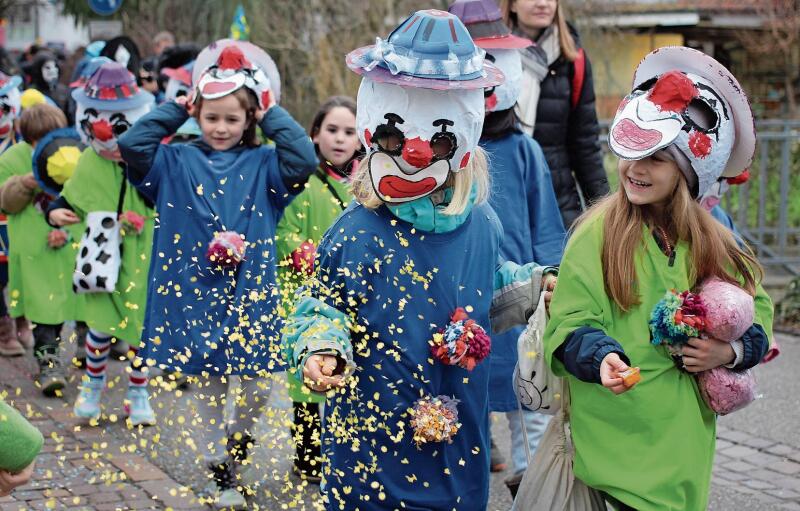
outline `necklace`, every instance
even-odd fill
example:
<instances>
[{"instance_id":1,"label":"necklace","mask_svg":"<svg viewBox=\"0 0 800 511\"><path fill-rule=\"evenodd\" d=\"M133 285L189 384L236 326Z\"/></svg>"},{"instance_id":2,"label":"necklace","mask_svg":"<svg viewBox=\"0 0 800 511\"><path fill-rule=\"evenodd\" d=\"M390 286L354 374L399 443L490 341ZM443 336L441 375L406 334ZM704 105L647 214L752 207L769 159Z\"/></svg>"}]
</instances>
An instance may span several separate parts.
<instances>
[{"instance_id":1,"label":"necklace","mask_svg":"<svg viewBox=\"0 0 800 511\"><path fill-rule=\"evenodd\" d=\"M656 228L657 233L659 234L666 249L665 253L668 257L668 264L670 267L673 266L675 258L675 251L673 246L670 242L668 237L665 231L662 227L658 226Z\"/></svg>"}]
</instances>

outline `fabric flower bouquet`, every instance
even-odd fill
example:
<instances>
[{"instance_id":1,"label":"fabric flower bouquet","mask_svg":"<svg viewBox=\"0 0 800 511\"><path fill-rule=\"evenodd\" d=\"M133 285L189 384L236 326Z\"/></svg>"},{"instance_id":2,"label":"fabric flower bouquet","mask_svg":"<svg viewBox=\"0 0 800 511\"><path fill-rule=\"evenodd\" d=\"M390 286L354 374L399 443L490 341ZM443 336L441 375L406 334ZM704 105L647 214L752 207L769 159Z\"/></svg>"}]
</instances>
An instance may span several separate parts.
<instances>
[{"instance_id":1,"label":"fabric flower bouquet","mask_svg":"<svg viewBox=\"0 0 800 511\"><path fill-rule=\"evenodd\" d=\"M674 290L668 292L656 305L651 315L650 326L653 345L666 345L676 363L682 368L681 350L691 337L699 338L709 336L729 343L741 338L753 323L755 307L753 297L736 285L717 279L710 279L702 285L699 292L684 291L680 293ZM725 415L744 407L755 399L755 379L752 370L736 371L722 366L696 374L699 391L706 403L716 414Z\"/></svg>"}]
</instances>

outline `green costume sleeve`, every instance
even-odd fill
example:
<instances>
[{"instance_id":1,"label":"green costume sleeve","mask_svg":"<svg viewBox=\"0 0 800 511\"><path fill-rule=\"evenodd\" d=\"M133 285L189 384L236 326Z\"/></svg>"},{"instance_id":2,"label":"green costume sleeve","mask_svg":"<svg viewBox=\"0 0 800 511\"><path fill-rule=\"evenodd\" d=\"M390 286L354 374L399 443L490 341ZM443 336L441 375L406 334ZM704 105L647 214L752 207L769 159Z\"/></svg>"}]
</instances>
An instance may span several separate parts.
<instances>
[{"instance_id":1,"label":"green costume sleeve","mask_svg":"<svg viewBox=\"0 0 800 511\"><path fill-rule=\"evenodd\" d=\"M761 325L766 333L771 347L774 341L773 332L773 326L774 308L772 300L766 292L761 284L759 284L756 289L755 304L755 319L754 323Z\"/></svg>"},{"instance_id":2,"label":"green costume sleeve","mask_svg":"<svg viewBox=\"0 0 800 511\"><path fill-rule=\"evenodd\" d=\"M17 175L23 175L32 172L32 157L33 149L28 143L20 142L10 148L0 155L0 185L4 184L10 177Z\"/></svg>"},{"instance_id":3,"label":"green costume sleeve","mask_svg":"<svg viewBox=\"0 0 800 511\"><path fill-rule=\"evenodd\" d=\"M606 315L610 305L605 291L601 261L602 241L602 220L596 217L579 227L567 244L559 270L559 276L550 305L550 317L544 335L545 359L557 376L567 376L564 365L552 355L572 332L583 326L587 326L606 331Z\"/></svg>"},{"instance_id":4,"label":"green costume sleeve","mask_svg":"<svg viewBox=\"0 0 800 511\"><path fill-rule=\"evenodd\" d=\"M0 401L0 469L15 473L19 472L31 464L40 451L44 442L42 434L16 410L5 402Z\"/></svg>"},{"instance_id":5,"label":"green costume sleeve","mask_svg":"<svg viewBox=\"0 0 800 511\"><path fill-rule=\"evenodd\" d=\"M276 242L278 261L281 261L288 256L305 241L302 237L303 225L302 216L306 214L310 208L304 202L308 200L308 194L304 191L294 198L292 202L285 208L284 214L277 227L276 236Z\"/></svg>"}]
</instances>

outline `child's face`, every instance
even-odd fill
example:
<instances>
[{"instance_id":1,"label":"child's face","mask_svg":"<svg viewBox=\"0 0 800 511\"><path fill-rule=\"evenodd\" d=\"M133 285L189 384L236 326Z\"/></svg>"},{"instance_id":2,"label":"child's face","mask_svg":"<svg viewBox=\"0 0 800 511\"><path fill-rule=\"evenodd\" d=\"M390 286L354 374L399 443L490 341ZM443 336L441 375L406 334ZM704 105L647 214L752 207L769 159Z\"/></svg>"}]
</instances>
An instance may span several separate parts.
<instances>
[{"instance_id":1,"label":"child's face","mask_svg":"<svg viewBox=\"0 0 800 511\"><path fill-rule=\"evenodd\" d=\"M205 141L215 150L222 151L232 148L239 143L247 126L247 112L241 105L238 98L231 93L221 98L215 99L204 99L198 121Z\"/></svg>"},{"instance_id":2,"label":"child's face","mask_svg":"<svg viewBox=\"0 0 800 511\"><path fill-rule=\"evenodd\" d=\"M313 142L318 145L321 156L335 166L340 167L349 161L358 149L360 145L355 126L355 117L347 107L334 107L324 118L318 132L313 138Z\"/></svg>"},{"instance_id":3,"label":"child's face","mask_svg":"<svg viewBox=\"0 0 800 511\"><path fill-rule=\"evenodd\" d=\"M630 202L639 206L650 205L662 208L671 199L680 175L680 171L676 163L658 152L640 160L628 160L620 159L619 164L620 181Z\"/></svg>"}]
</instances>

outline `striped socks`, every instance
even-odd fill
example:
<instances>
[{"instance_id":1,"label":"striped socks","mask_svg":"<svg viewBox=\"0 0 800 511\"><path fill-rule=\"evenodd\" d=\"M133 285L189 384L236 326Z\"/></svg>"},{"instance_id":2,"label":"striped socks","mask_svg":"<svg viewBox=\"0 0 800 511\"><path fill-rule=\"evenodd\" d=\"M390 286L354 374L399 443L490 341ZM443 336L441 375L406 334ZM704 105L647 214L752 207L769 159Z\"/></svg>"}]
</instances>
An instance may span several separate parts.
<instances>
[{"instance_id":1,"label":"striped socks","mask_svg":"<svg viewBox=\"0 0 800 511\"><path fill-rule=\"evenodd\" d=\"M138 356L139 347L129 346L129 356L132 354L129 368L127 369L129 377L129 387L140 387L147 388L147 381L146 368L143 363L143 362Z\"/></svg>"},{"instance_id":2,"label":"striped socks","mask_svg":"<svg viewBox=\"0 0 800 511\"><path fill-rule=\"evenodd\" d=\"M97 380L102 380L105 375L111 343L112 336L90 329L86 338L86 352L87 356L86 365L86 373L89 378ZM130 364L127 370L129 381L129 387L139 387L146 388L147 384L146 368L141 359L137 356L139 351L137 347L129 346L128 349L130 360Z\"/></svg>"}]
</instances>

